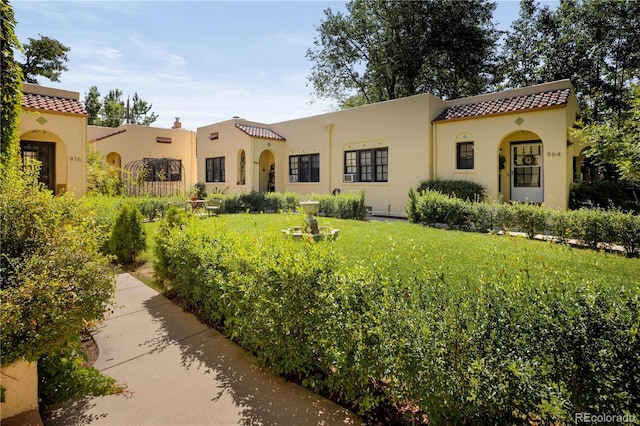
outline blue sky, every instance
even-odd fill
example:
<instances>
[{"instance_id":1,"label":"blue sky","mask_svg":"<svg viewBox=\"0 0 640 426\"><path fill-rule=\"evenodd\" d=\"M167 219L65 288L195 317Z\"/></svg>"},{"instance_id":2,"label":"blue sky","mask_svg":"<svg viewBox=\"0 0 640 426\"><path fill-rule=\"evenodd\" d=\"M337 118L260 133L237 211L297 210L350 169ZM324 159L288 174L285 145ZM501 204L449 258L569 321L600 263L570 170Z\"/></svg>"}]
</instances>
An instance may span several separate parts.
<instances>
[{"instance_id":1,"label":"blue sky","mask_svg":"<svg viewBox=\"0 0 640 426\"><path fill-rule=\"evenodd\" d=\"M114 88L122 90L125 98L137 92L140 97L153 105L152 111L160 116L153 126L171 127L175 117L179 117L184 127L190 130L237 116L253 121L272 123L328 112L334 109L332 101L323 100L313 101L312 91L306 80L313 65L305 57L306 50L311 47L325 9L344 10L344 1L38 1L14 0L12 4L17 22L16 33L22 44L40 35L54 38L70 48L67 72L62 74L60 83L53 83L44 78L38 78L41 85L79 92L81 100L92 85L97 86L102 96ZM500 0L494 18L505 30L518 15L519 2Z\"/></svg>"}]
</instances>

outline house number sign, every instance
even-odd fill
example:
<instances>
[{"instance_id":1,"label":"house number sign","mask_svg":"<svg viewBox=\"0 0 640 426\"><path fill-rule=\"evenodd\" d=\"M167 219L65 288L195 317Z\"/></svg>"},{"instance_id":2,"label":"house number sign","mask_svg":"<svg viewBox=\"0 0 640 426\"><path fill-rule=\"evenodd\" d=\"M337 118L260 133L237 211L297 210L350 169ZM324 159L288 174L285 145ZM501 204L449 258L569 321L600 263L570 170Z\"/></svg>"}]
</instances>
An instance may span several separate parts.
<instances>
[{"instance_id":1,"label":"house number sign","mask_svg":"<svg viewBox=\"0 0 640 426\"><path fill-rule=\"evenodd\" d=\"M561 156L561 152L553 152L547 151L546 154L549 157L559 157Z\"/></svg>"},{"instance_id":2,"label":"house number sign","mask_svg":"<svg viewBox=\"0 0 640 426\"><path fill-rule=\"evenodd\" d=\"M70 155L69 160L73 162L78 162L82 161L81 157L77 156L71 156Z\"/></svg>"}]
</instances>

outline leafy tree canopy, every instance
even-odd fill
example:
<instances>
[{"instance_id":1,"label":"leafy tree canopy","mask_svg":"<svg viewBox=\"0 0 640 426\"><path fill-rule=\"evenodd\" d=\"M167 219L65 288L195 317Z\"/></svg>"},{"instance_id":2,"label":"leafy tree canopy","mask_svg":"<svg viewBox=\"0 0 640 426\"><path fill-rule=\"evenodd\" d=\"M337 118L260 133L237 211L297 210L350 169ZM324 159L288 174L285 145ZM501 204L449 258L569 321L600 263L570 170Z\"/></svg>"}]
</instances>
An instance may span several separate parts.
<instances>
[{"instance_id":1,"label":"leafy tree canopy","mask_svg":"<svg viewBox=\"0 0 640 426\"><path fill-rule=\"evenodd\" d=\"M573 129L574 135L587 144L591 146L588 156L594 159L597 165L605 165L610 164L614 166L621 179L640 184L640 84L634 84L631 88L632 95L630 101L632 107L628 115L616 123L592 123L580 129Z\"/></svg>"},{"instance_id":2,"label":"leafy tree canopy","mask_svg":"<svg viewBox=\"0 0 640 426\"><path fill-rule=\"evenodd\" d=\"M531 0L522 0L519 20L514 21L504 43L503 58L504 86L509 87L518 87L566 78L571 79L580 103L584 121L588 123L622 119L631 108L630 99L630 84L640 78L640 2L633 0L605 1L599 0L563 0L557 9L552 10L547 6L541 8Z\"/></svg>"},{"instance_id":3,"label":"leafy tree canopy","mask_svg":"<svg viewBox=\"0 0 640 426\"><path fill-rule=\"evenodd\" d=\"M407 2L384 0L353 0L346 4L348 13L344 14L327 9L312 48L307 51L307 58L315 64L308 79L318 97L336 100L341 107L361 105L423 93L431 93L446 99L478 94L489 89L493 82L497 64L495 52L499 34L491 20L495 4L484 0L464 1L442 0Z\"/></svg>"},{"instance_id":4,"label":"leafy tree canopy","mask_svg":"<svg viewBox=\"0 0 640 426\"><path fill-rule=\"evenodd\" d=\"M29 42L24 45L24 62L20 64L23 72L25 81L28 83L38 84L37 77L41 76L46 78L53 82L59 82L61 73L68 70L65 64L68 60L67 54L71 49L60 42L52 38L40 35L39 39L29 38Z\"/></svg>"},{"instance_id":5,"label":"leafy tree canopy","mask_svg":"<svg viewBox=\"0 0 640 426\"><path fill-rule=\"evenodd\" d=\"M126 105L123 99L123 92L118 89L112 89L100 100L100 92L96 86L92 86L86 94L85 92L84 104L88 114L88 124L93 125L99 125L109 127L117 127L125 123L137 124L148 126L157 120L158 115L150 111L153 105L140 98L136 91L132 99L132 103L127 99Z\"/></svg>"}]
</instances>

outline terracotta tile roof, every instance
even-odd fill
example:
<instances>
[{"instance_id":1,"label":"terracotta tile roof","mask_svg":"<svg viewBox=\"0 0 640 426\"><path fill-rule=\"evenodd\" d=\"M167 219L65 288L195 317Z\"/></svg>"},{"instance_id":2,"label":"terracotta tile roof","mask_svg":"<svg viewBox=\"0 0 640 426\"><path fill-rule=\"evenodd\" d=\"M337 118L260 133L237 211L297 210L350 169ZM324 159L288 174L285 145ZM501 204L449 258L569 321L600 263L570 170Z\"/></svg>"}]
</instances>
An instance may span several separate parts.
<instances>
[{"instance_id":1,"label":"terracotta tile roof","mask_svg":"<svg viewBox=\"0 0 640 426\"><path fill-rule=\"evenodd\" d=\"M87 113L82 103L78 100L59 97L48 96L30 93L24 93L22 100L22 107L26 109L31 109L66 113L87 115Z\"/></svg>"},{"instance_id":2,"label":"terracotta tile roof","mask_svg":"<svg viewBox=\"0 0 640 426\"><path fill-rule=\"evenodd\" d=\"M256 137L265 139L282 140L286 140L284 137L278 134L267 128L259 127L255 126L236 123L235 126L242 131L248 135L252 137Z\"/></svg>"},{"instance_id":3,"label":"terracotta tile roof","mask_svg":"<svg viewBox=\"0 0 640 426\"><path fill-rule=\"evenodd\" d=\"M441 121L507 113L566 105L569 99L571 93L569 87L557 90L493 100L489 100L475 103L451 106L440 113L433 121Z\"/></svg>"}]
</instances>

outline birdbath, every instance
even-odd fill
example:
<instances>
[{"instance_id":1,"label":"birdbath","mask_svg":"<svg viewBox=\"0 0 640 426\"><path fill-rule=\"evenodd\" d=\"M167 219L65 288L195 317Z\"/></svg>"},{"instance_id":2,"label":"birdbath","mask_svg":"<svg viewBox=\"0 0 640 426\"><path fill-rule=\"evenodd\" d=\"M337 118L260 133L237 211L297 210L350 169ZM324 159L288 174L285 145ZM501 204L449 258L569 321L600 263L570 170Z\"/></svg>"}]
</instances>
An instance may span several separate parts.
<instances>
[{"instance_id":1,"label":"birdbath","mask_svg":"<svg viewBox=\"0 0 640 426\"><path fill-rule=\"evenodd\" d=\"M312 216L318 211L320 202L316 201L302 201L299 203L303 211L306 215L306 223L308 228L309 228L312 235L316 235L319 234L318 224L316 219Z\"/></svg>"}]
</instances>

